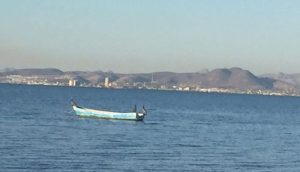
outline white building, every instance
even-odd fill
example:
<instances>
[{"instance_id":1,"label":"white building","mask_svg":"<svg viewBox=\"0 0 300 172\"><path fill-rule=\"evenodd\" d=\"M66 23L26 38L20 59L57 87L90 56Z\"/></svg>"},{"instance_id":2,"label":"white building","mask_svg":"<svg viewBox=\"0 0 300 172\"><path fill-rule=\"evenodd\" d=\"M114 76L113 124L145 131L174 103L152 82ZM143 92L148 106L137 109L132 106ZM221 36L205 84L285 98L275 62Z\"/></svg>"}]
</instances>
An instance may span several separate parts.
<instances>
[{"instance_id":1,"label":"white building","mask_svg":"<svg viewBox=\"0 0 300 172\"><path fill-rule=\"evenodd\" d=\"M104 87L108 88L110 86L109 82L109 78L107 76L106 78L105 76Z\"/></svg>"},{"instance_id":2,"label":"white building","mask_svg":"<svg viewBox=\"0 0 300 172\"><path fill-rule=\"evenodd\" d=\"M71 79L69 81L69 86L76 86L77 82L77 80Z\"/></svg>"}]
</instances>

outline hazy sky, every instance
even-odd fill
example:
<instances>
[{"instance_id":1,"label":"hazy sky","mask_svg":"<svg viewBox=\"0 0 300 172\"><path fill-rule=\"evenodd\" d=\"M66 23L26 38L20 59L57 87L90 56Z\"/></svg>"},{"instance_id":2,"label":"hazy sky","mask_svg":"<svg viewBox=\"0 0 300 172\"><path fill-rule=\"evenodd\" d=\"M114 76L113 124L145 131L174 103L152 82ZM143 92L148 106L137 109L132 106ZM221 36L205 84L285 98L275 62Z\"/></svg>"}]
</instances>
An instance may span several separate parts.
<instances>
[{"instance_id":1,"label":"hazy sky","mask_svg":"<svg viewBox=\"0 0 300 172\"><path fill-rule=\"evenodd\" d=\"M10 67L19 68L40 67L55 67L65 70L112 70L118 72L146 72L159 71L192 72L206 68L210 69L226 67L239 67L250 70L257 74L272 72L300 73L300 0L294 0L0 0L0 68Z\"/></svg>"}]
</instances>

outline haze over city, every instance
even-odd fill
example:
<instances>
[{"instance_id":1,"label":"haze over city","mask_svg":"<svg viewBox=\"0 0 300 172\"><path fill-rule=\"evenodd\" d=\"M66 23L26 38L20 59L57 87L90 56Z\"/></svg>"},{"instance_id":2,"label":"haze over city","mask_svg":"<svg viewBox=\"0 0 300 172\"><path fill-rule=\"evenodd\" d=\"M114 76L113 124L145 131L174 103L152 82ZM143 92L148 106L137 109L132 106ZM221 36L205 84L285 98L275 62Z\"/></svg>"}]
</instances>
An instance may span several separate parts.
<instances>
[{"instance_id":1,"label":"haze over city","mask_svg":"<svg viewBox=\"0 0 300 172\"><path fill-rule=\"evenodd\" d=\"M56 67L65 70L99 70L129 73L162 71L185 72L194 72L204 69L239 67L250 70L257 74L282 72L289 73L300 73L299 67L300 63L300 50L298 46L300 42L300 9L299 11L300 1L293 0L285 1L275 0L269 1L265 0L217 1L206 0L202 1L195 0L185 1L176 0L168 1L153 0L149 1L140 0L124 1L98 1L94 0L82 1L60 0L47 1L31 0L24 1L18 0L7 1L3 0L0 3L0 68L12 67L17 68L34 68Z\"/></svg>"}]
</instances>

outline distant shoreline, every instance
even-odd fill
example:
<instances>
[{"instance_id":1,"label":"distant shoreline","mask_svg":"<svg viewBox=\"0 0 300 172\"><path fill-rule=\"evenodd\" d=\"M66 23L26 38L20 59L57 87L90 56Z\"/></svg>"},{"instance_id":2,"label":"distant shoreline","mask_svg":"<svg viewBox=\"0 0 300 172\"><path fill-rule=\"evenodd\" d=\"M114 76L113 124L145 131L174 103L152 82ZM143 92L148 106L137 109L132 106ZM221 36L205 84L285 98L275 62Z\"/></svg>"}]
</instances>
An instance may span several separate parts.
<instances>
[{"instance_id":1,"label":"distant shoreline","mask_svg":"<svg viewBox=\"0 0 300 172\"><path fill-rule=\"evenodd\" d=\"M111 72L95 71L71 71L65 72L55 68L50 68L40 69L36 68L28 69L13 69L1 72L0 73L0 83L20 84L31 85L64 86L76 86L83 87L125 89L139 89L162 90L183 91L223 93L240 94L268 95L283 96L300 96L300 74L288 75L290 74L272 74L261 76L256 76L249 71L237 67L232 68L221 68L201 73L198 72L190 73L158 72L134 74L124 74Z\"/></svg>"},{"instance_id":2,"label":"distant shoreline","mask_svg":"<svg viewBox=\"0 0 300 172\"><path fill-rule=\"evenodd\" d=\"M216 94L220 94L243 95L248 95L267 96L286 97L300 97L300 95L292 94L280 94L276 93L272 94L263 94L253 93L235 92L222 92L212 91L208 92L202 91L189 90L189 91L182 90L164 89L156 89L138 88L107 88L83 86L74 86L56 85L52 85L34 84L14 83L0 83L0 85L9 85L34 87L51 87L70 88L72 89L76 88L76 89L78 88L87 89L85 88L92 89L114 90L140 90L159 91L177 92L188 93L197 93Z\"/></svg>"}]
</instances>

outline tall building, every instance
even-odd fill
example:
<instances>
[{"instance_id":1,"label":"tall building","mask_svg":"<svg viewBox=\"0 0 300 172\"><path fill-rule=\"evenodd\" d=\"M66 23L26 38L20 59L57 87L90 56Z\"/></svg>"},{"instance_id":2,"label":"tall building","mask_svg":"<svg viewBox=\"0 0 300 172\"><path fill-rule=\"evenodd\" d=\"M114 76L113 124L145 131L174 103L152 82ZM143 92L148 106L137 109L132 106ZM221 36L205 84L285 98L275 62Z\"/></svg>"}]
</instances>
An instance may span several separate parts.
<instances>
[{"instance_id":1,"label":"tall building","mask_svg":"<svg viewBox=\"0 0 300 172\"><path fill-rule=\"evenodd\" d=\"M104 87L108 88L109 86L109 79L110 78L106 77L105 76Z\"/></svg>"},{"instance_id":2,"label":"tall building","mask_svg":"<svg viewBox=\"0 0 300 172\"><path fill-rule=\"evenodd\" d=\"M69 86L76 86L77 82L77 80L71 79L69 81Z\"/></svg>"}]
</instances>

